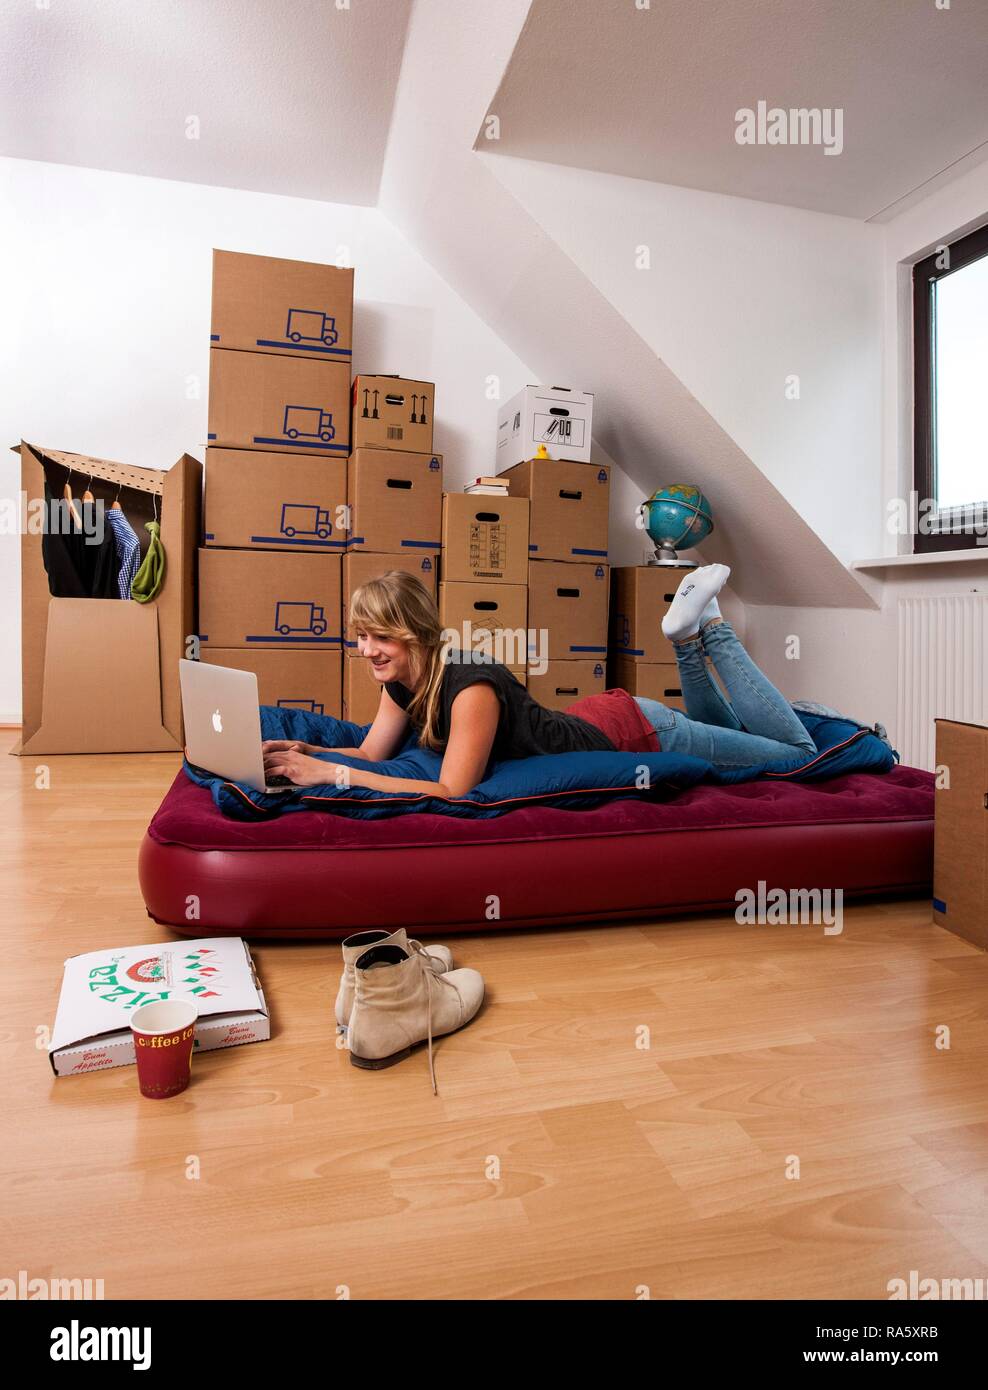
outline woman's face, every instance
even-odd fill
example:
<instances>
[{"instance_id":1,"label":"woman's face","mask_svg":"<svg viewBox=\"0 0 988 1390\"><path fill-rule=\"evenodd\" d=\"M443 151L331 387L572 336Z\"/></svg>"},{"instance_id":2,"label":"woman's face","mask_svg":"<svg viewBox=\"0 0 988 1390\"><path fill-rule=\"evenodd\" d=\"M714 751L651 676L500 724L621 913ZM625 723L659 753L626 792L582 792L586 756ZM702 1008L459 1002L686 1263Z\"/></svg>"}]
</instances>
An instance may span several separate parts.
<instances>
[{"instance_id":1,"label":"woman's face","mask_svg":"<svg viewBox=\"0 0 988 1390\"><path fill-rule=\"evenodd\" d=\"M375 679L382 684L389 681L395 681L410 687L412 679L410 651L407 642L377 635L369 631L357 628L358 654L367 659Z\"/></svg>"}]
</instances>

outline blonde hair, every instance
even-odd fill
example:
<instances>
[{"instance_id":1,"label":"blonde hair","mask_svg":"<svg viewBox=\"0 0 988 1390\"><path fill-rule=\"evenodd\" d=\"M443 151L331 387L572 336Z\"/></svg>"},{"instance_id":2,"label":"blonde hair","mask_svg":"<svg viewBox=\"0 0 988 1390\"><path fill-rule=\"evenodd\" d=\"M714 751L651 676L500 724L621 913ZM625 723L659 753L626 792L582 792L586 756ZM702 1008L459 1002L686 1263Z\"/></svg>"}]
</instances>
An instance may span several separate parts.
<instances>
[{"instance_id":1,"label":"blonde hair","mask_svg":"<svg viewBox=\"0 0 988 1390\"><path fill-rule=\"evenodd\" d=\"M403 571L392 570L359 586L351 597L349 620L352 625L386 639L403 641L409 648L413 685L413 697L406 711L417 730L420 744L434 750L442 748L437 731L440 691L445 668L438 610L430 593L416 576Z\"/></svg>"}]
</instances>

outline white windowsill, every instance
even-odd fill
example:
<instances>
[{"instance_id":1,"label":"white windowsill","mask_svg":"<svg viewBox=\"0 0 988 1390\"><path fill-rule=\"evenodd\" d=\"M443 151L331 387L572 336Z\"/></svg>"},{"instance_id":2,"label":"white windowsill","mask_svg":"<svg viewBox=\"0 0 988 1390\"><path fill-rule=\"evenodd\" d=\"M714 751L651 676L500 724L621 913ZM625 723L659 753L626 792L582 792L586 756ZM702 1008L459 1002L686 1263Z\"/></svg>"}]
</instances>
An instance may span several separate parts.
<instances>
[{"instance_id":1,"label":"white windowsill","mask_svg":"<svg viewBox=\"0 0 988 1390\"><path fill-rule=\"evenodd\" d=\"M855 570L879 570L902 567L980 562L988 564L988 545L968 549L888 556L881 558L852 562L850 569Z\"/></svg>"}]
</instances>

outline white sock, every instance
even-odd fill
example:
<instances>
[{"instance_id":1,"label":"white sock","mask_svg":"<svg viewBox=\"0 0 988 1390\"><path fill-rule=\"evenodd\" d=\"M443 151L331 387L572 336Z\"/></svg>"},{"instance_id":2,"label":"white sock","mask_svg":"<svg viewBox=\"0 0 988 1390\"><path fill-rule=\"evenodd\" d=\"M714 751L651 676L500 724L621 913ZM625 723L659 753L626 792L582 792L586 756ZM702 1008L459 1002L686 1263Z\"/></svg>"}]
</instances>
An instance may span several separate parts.
<instances>
[{"instance_id":1,"label":"white sock","mask_svg":"<svg viewBox=\"0 0 988 1390\"><path fill-rule=\"evenodd\" d=\"M698 626L701 631L708 623L714 619L722 619L722 616L717 599L713 597L704 609L700 617Z\"/></svg>"},{"instance_id":2,"label":"white sock","mask_svg":"<svg viewBox=\"0 0 988 1390\"><path fill-rule=\"evenodd\" d=\"M725 584L731 572L728 566L715 564L698 568L685 576L661 624L664 635L671 641L681 640L697 632L709 606ZM719 609L708 616L719 616Z\"/></svg>"}]
</instances>

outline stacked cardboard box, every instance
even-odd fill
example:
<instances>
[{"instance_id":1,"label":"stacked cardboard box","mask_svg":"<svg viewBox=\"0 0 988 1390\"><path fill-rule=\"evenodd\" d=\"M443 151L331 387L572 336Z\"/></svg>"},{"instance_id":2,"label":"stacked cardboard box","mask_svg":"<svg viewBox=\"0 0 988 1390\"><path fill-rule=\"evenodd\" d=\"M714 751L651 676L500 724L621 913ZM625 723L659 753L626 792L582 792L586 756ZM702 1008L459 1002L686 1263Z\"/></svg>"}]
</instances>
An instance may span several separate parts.
<instances>
[{"instance_id":1,"label":"stacked cardboard box","mask_svg":"<svg viewBox=\"0 0 988 1390\"><path fill-rule=\"evenodd\" d=\"M465 493L446 495L443 500L442 531L442 575L439 604L441 623L445 631L456 635L455 645L464 651L479 651L507 666L524 684L528 641L528 594L529 504L526 498Z\"/></svg>"},{"instance_id":2,"label":"stacked cardboard box","mask_svg":"<svg viewBox=\"0 0 988 1390\"><path fill-rule=\"evenodd\" d=\"M983 949L988 949L988 727L982 723L936 718L936 770L933 884L933 922Z\"/></svg>"},{"instance_id":3,"label":"stacked cardboard box","mask_svg":"<svg viewBox=\"0 0 988 1390\"><path fill-rule=\"evenodd\" d=\"M356 376L352 388L352 448L346 472L349 532L342 572L342 616L344 649L342 687L344 717L358 723L371 723L379 706L380 687L358 652L356 632L346 622L353 590L372 578L396 568L417 575L435 597L441 537L443 457L433 452L434 385L394 376Z\"/></svg>"},{"instance_id":4,"label":"stacked cardboard box","mask_svg":"<svg viewBox=\"0 0 988 1390\"><path fill-rule=\"evenodd\" d=\"M684 568L660 566L616 567L612 572L608 659L609 665L609 684L679 709L685 710L674 647L661 631L661 621L683 576Z\"/></svg>"},{"instance_id":5,"label":"stacked cardboard box","mask_svg":"<svg viewBox=\"0 0 988 1390\"><path fill-rule=\"evenodd\" d=\"M501 475L509 482L511 497L528 498L530 509L528 628L529 632L528 687L538 701L547 707L563 709L573 701L605 690L607 650L609 467L577 461L536 456L509 468ZM533 440L522 435L523 442L530 448ZM585 425L589 452L589 417Z\"/></svg>"},{"instance_id":6,"label":"stacked cardboard box","mask_svg":"<svg viewBox=\"0 0 988 1390\"><path fill-rule=\"evenodd\" d=\"M214 252L204 539L199 571L201 657L205 660L256 672L261 703L297 707L334 715L341 713L341 564L346 541L353 271L337 267L221 251Z\"/></svg>"}]
</instances>

